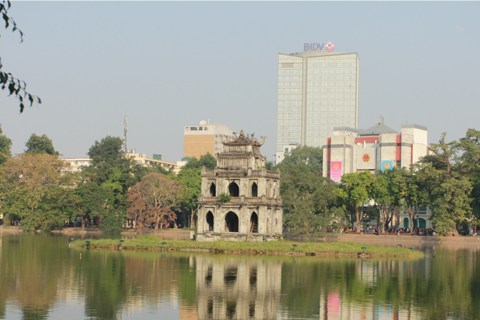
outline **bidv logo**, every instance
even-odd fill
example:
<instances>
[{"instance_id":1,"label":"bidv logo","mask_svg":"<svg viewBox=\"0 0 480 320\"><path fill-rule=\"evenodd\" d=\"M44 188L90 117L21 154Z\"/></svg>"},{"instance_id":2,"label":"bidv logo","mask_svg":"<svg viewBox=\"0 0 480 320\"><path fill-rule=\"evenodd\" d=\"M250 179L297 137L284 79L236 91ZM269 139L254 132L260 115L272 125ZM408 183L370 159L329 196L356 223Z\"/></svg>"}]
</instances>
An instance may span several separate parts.
<instances>
[{"instance_id":1,"label":"bidv logo","mask_svg":"<svg viewBox=\"0 0 480 320\"><path fill-rule=\"evenodd\" d=\"M325 46L325 43L305 43L304 46L304 51L322 51L326 50L330 52L331 51L334 49L334 45L330 42L328 42Z\"/></svg>"}]
</instances>

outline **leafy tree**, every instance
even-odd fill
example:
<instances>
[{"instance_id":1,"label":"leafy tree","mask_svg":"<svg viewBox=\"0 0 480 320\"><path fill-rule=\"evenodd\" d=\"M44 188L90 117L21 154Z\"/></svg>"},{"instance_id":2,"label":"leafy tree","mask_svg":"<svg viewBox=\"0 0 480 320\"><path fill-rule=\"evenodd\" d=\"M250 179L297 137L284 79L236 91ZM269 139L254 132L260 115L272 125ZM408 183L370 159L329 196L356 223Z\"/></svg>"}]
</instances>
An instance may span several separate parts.
<instances>
[{"instance_id":1,"label":"leafy tree","mask_svg":"<svg viewBox=\"0 0 480 320\"><path fill-rule=\"evenodd\" d=\"M11 147L12 143L11 139L10 139L4 135L0 125L0 165L1 165L7 161L7 160L11 155Z\"/></svg>"},{"instance_id":2,"label":"leafy tree","mask_svg":"<svg viewBox=\"0 0 480 320\"><path fill-rule=\"evenodd\" d=\"M9 91L9 95L13 95L17 97L18 101L19 101L20 113L22 113L27 103L30 103L30 106L32 106L34 102L41 104L41 99L38 97L27 92L25 87L27 86L25 82L16 78L10 73L2 71L1 56L0 58L0 86L3 90L7 89ZM11 26L12 32L17 31L20 35L21 42L23 42L23 32L18 28L16 23L9 14L9 10L11 7L11 2L8 0L0 0L0 15L3 19L5 23L5 29L8 30Z\"/></svg>"},{"instance_id":3,"label":"leafy tree","mask_svg":"<svg viewBox=\"0 0 480 320\"><path fill-rule=\"evenodd\" d=\"M274 171L275 169L275 167L273 163L269 161L266 161L265 166L267 170Z\"/></svg>"},{"instance_id":4,"label":"leafy tree","mask_svg":"<svg viewBox=\"0 0 480 320\"><path fill-rule=\"evenodd\" d=\"M471 205L472 209L472 213L478 221L480 218L480 131L469 129L467 132L465 137L460 139L460 150L461 154L460 158L461 162L461 174L469 179L472 185L472 189L471 196L472 200Z\"/></svg>"},{"instance_id":5,"label":"leafy tree","mask_svg":"<svg viewBox=\"0 0 480 320\"><path fill-rule=\"evenodd\" d=\"M180 183L167 178L160 174L156 173L151 173L143 177L141 181L131 188L128 193L129 203L128 213L130 218L133 218L132 213L135 213L142 225L150 224L154 225L156 230L160 226L175 221L176 216L174 212L173 207L180 201L182 190ZM138 203L143 202L143 207L144 208Z\"/></svg>"},{"instance_id":6,"label":"leafy tree","mask_svg":"<svg viewBox=\"0 0 480 320\"><path fill-rule=\"evenodd\" d=\"M56 151L53 145L53 143L51 139L50 139L44 134L41 136L37 136L34 132L26 143L26 145L27 149L25 153L36 154L40 154L59 155L59 152Z\"/></svg>"},{"instance_id":7,"label":"leafy tree","mask_svg":"<svg viewBox=\"0 0 480 320\"><path fill-rule=\"evenodd\" d=\"M122 140L117 137L107 136L100 141L96 141L89 150L88 154L92 161L91 166L85 168L85 172L90 176L90 181L95 182L98 186L99 193L95 196L84 193L84 200L91 204L95 203L101 205L95 210L90 204L88 213L91 213L91 217L96 217L102 228L102 229L112 231L119 230L124 221L126 213L127 197L128 189L133 186L139 181L139 176L134 174L141 171L140 167L131 159L126 157L122 149ZM91 184L88 188L94 188Z\"/></svg>"},{"instance_id":8,"label":"leafy tree","mask_svg":"<svg viewBox=\"0 0 480 320\"><path fill-rule=\"evenodd\" d=\"M360 228L360 223L363 217L364 210L364 206L371 198L371 192L369 192L374 182L374 176L368 171L362 171L364 172L346 174L342 176L341 183L337 189L333 189L338 197L339 203L345 210L346 216L352 225L352 228L355 221L357 222L357 233Z\"/></svg>"},{"instance_id":9,"label":"leafy tree","mask_svg":"<svg viewBox=\"0 0 480 320\"><path fill-rule=\"evenodd\" d=\"M22 227L27 230L44 229L49 229L59 225L63 225L63 221L68 219L68 212L64 210L66 202L65 199L70 192L67 187L71 187L69 175L62 175L61 172L65 167L65 162L61 160L56 156L44 154L20 154L8 160L0 170L1 174L4 179L2 185L2 194L4 201L2 206L5 214L9 217L19 217L22 221Z\"/></svg>"},{"instance_id":10,"label":"leafy tree","mask_svg":"<svg viewBox=\"0 0 480 320\"><path fill-rule=\"evenodd\" d=\"M197 168L187 168L183 167L175 179L181 183L183 190L182 197L180 203L180 205L185 213L189 212L190 220L190 227L195 226L195 215L197 212L197 204L198 198L201 192L201 170ZM188 221L185 216L183 221L187 222Z\"/></svg>"},{"instance_id":11,"label":"leafy tree","mask_svg":"<svg viewBox=\"0 0 480 320\"><path fill-rule=\"evenodd\" d=\"M430 149L434 156L433 161L442 164L444 169L436 169L431 166L426 166L429 170L428 181L435 181L435 185L430 194L432 205L433 221L436 225L436 229L441 233L446 234L450 232L457 234L456 224L470 218L471 209L470 205L471 201L470 194L472 189L472 185L468 178L463 174L462 169L469 166L463 166L458 153L461 147L461 143L454 141L448 143L444 141L447 134L443 133L438 144L431 144Z\"/></svg>"},{"instance_id":12,"label":"leafy tree","mask_svg":"<svg viewBox=\"0 0 480 320\"><path fill-rule=\"evenodd\" d=\"M195 168L197 169L201 169L202 167L206 167L207 169L212 170L217 166L217 160L214 156L209 153L206 154L201 156L199 160L198 160L194 157L188 161L186 165L182 168L189 169Z\"/></svg>"},{"instance_id":13,"label":"leafy tree","mask_svg":"<svg viewBox=\"0 0 480 320\"><path fill-rule=\"evenodd\" d=\"M286 154L284 159L279 166L293 164L293 165L304 164L317 176L321 176L323 167L323 149L319 148L307 146L299 146L287 154Z\"/></svg>"},{"instance_id":14,"label":"leafy tree","mask_svg":"<svg viewBox=\"0 0 480 320\"><path fill-rule=\"evenodd\" d=\"M296 165L292 164L282 165L281 169L282 177L280 190L284 206L284 222L295 231L301 233L311 233L323 226L324 227L332 223L339 222L341 218L342 210L338 208L335 208L336 196L333 191L336 187L335 183L329 179L317 176L306 164L301 163Z\"/></svg>"},{"instance_id":15,"label":"leafy tree","mask_svg":"<svg viewBox=\"0 0 480 320\"><path fill-rule=\"evenodd\" d=\"M400 207L401 196L397 184L393 182L394 178L400 174L400 170L393 168L392 170L388 170L384 172L378 172L376 178L373 182L369 191L371 197L374 201L380 218L382 232L385 232L388 227L393 220L396 209Z\"/></svg>"}]
</instances>

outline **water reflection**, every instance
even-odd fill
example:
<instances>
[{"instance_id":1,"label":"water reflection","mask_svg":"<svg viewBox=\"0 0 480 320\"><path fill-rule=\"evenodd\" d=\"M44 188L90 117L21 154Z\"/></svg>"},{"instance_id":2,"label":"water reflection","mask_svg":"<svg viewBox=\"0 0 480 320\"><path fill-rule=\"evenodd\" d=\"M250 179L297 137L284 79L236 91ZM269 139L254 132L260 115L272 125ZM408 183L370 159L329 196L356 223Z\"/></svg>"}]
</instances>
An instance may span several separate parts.
<instances>
[{"instance_id":1,"label":"water reflection","mask_svg":"<svg viewBox=\"0 0 480 320\"><path fill-rule=\"evenodd\" d=\"M431 247L426 250L426 257L421 259L374 260L323 258L307 258L209 255L202 254L88 250L68 249L68 237L25 234L17 236L4 236L0 238L0 319L46 319L51 318L86 319L242 319L445 319L478 319L480 311L480 253L475 246L463 249Z\"/></svg>"},{"instance_id":2,"label":"water reflection","mask_svg":"<svg viewBox=\"0 0 480 320\"><path fill-rule=\"evenodd\" d=\"M198 319L276 319L281 287L282 264L277 261L267 261L259 259L231 257L221 259L211 256L196 256L196 288Z\"/></svg>"}]
</instances>

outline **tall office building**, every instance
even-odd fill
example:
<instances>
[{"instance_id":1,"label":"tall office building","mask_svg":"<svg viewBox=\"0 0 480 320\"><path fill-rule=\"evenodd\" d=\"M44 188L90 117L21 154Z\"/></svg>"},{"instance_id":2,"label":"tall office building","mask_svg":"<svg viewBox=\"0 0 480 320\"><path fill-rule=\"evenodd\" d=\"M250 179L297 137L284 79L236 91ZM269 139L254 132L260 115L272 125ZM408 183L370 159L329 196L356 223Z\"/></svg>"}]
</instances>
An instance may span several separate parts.
<instances>
[{"instance_id":1,"label":"tall office building","mask_svg":"<svg viewBox=\"0 0 480 320\"><path fill-rule=\"evenodd\" d=\"M195 157L199 159L201 155L209 153L216 157L216 154L223 151L222 139L227 139L239 134L237 132L230 130L228 126L217 124L210 124L203 120L199 124L201 125L191 126L184 126L184 157Z\"/></svg>"},{"instance_id":2,"label":"tall office building","mask_svg":"<svg viewBox=\"0 0 480 320\"><path fill-rule=\"evenodd\" d=\"M325 138L332 135L334 126L341 126L358 127L358 89L359 61L357 53L339 53L333 51L333 43L323 44L305 44L304 51L300 53L286 54L279 53L278 101L277 142L277 152L282 152L284 145L295 143L305 146L322 147Z\"/></svg>"}]
</instances>

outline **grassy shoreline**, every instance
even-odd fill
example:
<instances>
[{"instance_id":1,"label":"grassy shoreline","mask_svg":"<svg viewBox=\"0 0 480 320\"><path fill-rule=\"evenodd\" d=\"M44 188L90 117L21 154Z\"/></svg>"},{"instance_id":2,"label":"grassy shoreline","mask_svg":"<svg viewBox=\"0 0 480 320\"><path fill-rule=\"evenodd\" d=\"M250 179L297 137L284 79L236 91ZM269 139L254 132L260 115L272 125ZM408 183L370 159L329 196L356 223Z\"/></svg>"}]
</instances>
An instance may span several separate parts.
<instances>
[{"instance_id":1,"label":"grassy shoreline","mask_svg":"<svg viewBox=\"0 0 480 320\"><path fill-rule=\"evenodd\" d=\"M355 257L362 256L363 252L362 247L365 247L365 257L423 257L423 252L402 248L385 247L349 242L329 242L325 243L313 242L299 242L285 241L258 243L256 242L228 242L224 241L206 242L200 242L185 240L163 240L159 237L146 235L148 236L140 236L135 239L125 239L121 244L122 250L175 251L192 251L218 253L224 253L254 255L271 255L320 256ZM89 239L89 249L101 249L118 250L120 242L119 239ZM85 240L76 240L71 242L71 246L76 247L85 247ZM297 245L293 251L294 244Z\"/></svg>"}]
</instances>

